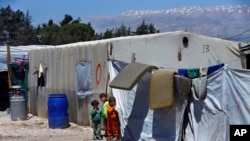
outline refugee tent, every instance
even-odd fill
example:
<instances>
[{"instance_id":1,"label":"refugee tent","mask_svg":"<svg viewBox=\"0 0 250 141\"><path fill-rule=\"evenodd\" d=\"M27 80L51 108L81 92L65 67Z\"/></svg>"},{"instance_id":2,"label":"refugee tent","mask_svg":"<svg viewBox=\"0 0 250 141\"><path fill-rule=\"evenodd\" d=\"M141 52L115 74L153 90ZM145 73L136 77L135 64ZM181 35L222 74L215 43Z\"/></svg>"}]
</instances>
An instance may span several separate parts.
<instances>
[{"instance_id":1,"label":"refugee tent","mask_svg":"<svg viewBox=\"0 0 250 141\"><path fill-rule=\"evenodd\" d=\"M111 80L109 60L117 60L128 64L133 61L157 67L157 68L176 71L180 68L199 68L205 66L211 66L221 64L227 64L231 67L240 69L245 67L245 56L243 56L239 50L238 42L231 41L204 36L187 32L177 31L175 32L169 32L146 35L122 37L96 41L82 42L36 49L29 50L29 63L30 67L28 84L30 96L30 112L41 117L47 117L47 101L49 94L58 93L65 93L69 102L69 115L70 121L83 125L90 125L91 123L89 116L90 101L94 99L99 99L99 93L106 92L110 94L110 89L109 84ZM33 73L41 63L43 69L44 79L44 85L42 86L38 85L38 76L33 74ZM146 116L153 113L147 113L147 105L144 108L144 114L137 116ZM90 77L79 75L82 73L88 73ZM131 102L123 98L120 102ZM145 91L148 89L143 89L140 91ZM143 127L143 131L148 128ZM85 77L85 80L79 81Z\"/></svg>"},{"instance_id":2,"label":"refugee tent","mask_svg":"<svg viewBox=\"0 0 250 141\"><path fill-rule=\"evenodd\" d=\"M229 140L230 136L230 125L250 125L250 111L249 106L250 97L249 93L250 79L250 71L243 69L234 69L227 65L224 66L219 67L211 73L202 77L200 76L192 79L188 78L192 83L192 84L179 75L174 75L174 104L171 106L151 110L149 104L151 100L149 94L152 87L152 77L155 73L148 72L140 79L136 80L139 82L130 90L112 89L113 94L117 100L117 106L116 108L119 114L121 123L121 131L124 140L136 140L179 141L206 141ZM117 77L118 73L128 66L128 64L123 62L113 60L109 62L111 80ZM189 87L190 93L189 93L188 89L182 90L186 87ZM164 90L163 86L159 91ZM169 93L165 93L165 95L169 95ZM163 76L161 79L165 79Z\"/></svg>"}]
</instances>

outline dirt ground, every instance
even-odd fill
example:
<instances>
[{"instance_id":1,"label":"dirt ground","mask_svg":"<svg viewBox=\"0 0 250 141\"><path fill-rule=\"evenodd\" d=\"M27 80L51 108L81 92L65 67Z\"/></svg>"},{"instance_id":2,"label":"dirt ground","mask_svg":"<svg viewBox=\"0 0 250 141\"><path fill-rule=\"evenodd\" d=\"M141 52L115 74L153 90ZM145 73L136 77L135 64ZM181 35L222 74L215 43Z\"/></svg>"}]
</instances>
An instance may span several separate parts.
<instances>
[{"instance_id":1,"label":"dirt ground","mask_svg":"<svg viewBox=\"0 0 250 141\"><path fill-rule=\"evenodd\" d=\"M32 115L28 113L28 118L27 120L19 121L11 121L11 116L8 112L8 110L4 111L0 111L0 141L91 141L93 136L93 132L91 127L87 127L78 125L70 122L70 126L68 128L60 129L53 129L49 128L47 119L40 118Z\"/></svg>"}]
</instances>

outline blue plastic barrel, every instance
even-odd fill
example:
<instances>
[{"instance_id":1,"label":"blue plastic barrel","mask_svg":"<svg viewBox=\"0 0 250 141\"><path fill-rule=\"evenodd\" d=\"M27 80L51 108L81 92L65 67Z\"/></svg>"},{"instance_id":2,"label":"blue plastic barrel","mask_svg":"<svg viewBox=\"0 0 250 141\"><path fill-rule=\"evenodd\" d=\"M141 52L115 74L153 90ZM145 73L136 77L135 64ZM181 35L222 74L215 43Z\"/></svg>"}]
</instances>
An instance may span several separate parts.
<instances>
[{"instance_id":1,"label":"blue plastic barrel","mask_svg":"<svg viewBox=\"0 0 250 141\"><path fill-rule=\"evenodd\" d=\"M48 100L48 120L49 128L65 128L69 126L68 109L68 101L66 95L67 94L50 94Z\"/></svg>"}]
</instances>

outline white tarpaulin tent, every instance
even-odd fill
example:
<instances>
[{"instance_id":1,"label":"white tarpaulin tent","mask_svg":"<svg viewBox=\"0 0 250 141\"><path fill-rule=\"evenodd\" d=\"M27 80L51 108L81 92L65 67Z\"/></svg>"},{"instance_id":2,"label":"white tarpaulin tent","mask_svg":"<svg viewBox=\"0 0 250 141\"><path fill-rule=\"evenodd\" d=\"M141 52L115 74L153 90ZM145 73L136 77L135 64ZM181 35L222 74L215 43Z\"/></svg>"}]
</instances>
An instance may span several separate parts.
<instances>
[{"instance_id":1,"label":"white tarpaulin tent","mask_svg":"<svg viewBox=\"0 0 250 141\"><path fill-rule=\"evenodd\" d=\"M175 91L175 98L173 106L169 108L163 108L154 110L150 110L149 105L149 97L150 83L151 73L146 73L139 81L134 87L131 91L115 89L111 89L113 94L117 100L117 104L116 108L119 114L121 126L121 131L124 140L148 140L167 141L165 140L177 141L181 139L181 135L184 116L184 112L187 105L187 96L180 94L180 88L179 81L180 79L177 75L175 79L176 84ZM111 80L116 76L125 65L124 63L116 61L109 61L110 74Z\"/></svg>"},{"instance_id":2,"label":"white tarpaulin tent","mask_svg":"<svg viewBox=\"0 0 250 141\"><path fill-rule=\"evenodd\" d=\"M233 69L227 65L206 76L192 79L193 83L191 89L193 90L187 95L183 94L180 90L183 86L180 82L181 78L178 74L175 77L174 104L170 107L162 108L154 110L150 110L149 105L149 94L151 73L146 73L130 91L117 89L112 89L113 94L117 100L116 110L117 109L120 117L121 127L121 131L124 140L136 140L143 141L147 140L154 141L213 141L225 141L229 140L230 125L250 125L250 89L250 71L241 69ZM127 64L119 61L109 61L111 81ZM201 84L205 82L205 85Z\"/></svg>"},{"instance_id":3,"label":"white tarpaulin tent","mask_svg":"<svg viewBox=\"0 0 250 141\"><path fill-rule=\"evenodd\" d=\"M177 70L178 68L187 67L187 68L209 66L216 65L222 63L228 64L234 68L245 68L244 56L241 56L239 49L238 42L236 42L215 38L184 32L179 31L177 32L171 32L156 34L148 35L144 35L136 37L119 38L114 40L110 40L108 47L109 55L109 59L120 60L118 61L129 62L133 59L137 62L143 63L160 67L167 69Z\"/></svg>"}]
</instances>

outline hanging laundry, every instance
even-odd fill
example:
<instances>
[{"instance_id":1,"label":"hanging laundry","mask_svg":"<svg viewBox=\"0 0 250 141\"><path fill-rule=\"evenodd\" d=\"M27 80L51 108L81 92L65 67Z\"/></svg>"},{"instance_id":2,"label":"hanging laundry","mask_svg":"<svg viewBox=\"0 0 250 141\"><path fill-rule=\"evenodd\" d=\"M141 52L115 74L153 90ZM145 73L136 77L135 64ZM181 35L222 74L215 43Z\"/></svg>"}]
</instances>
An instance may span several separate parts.
<instances>
[{"instance_id":1,"label":"hanging laundry","mask_svg":"<svg viewBox=\"0 0 250 141\"><path fill-rule=\"evenodd\" d=\"M189 93L191 89L192 84L192 80L186 77L180 76L179 77L179 93L180 91L181 95L186 96L188 96Z\"/></svg>"},{"instance_id":2,"label":"hanging laundry","mask_svg":"<svg viewBox=\"0 0 250 141\"><path fill-rule=\"evenodd\" d=\"M38 78L40 78L43 72L43 68L41 63L40 62L39 67Z\"/></svg>"},{"instance_id":3,"label":"hanging laundry","mask_svg":"<svg viewBox=\"0 0 250 141\"><path fill-rule=\"evenodd\" d=\"M193 79L192 80L192 86L191 91L192 89L192 95L195 101L196 100L204 100L206 96L207 84L207 76L202 77Z\"/></svg>"},{"instance_id":4,"label":"hanging laundry","mask_svg":"<svg viewBox=\"0 0 250 141\"><path fill-rule=\"evenodd\" d=\"M150 85L150 96L149 105L150 109L155 109L167 107L172 106L174 101L174 84L173 86L174 80L174 75L177 73L173 71L161 70L155 70L153 74L152 75Z\"/></svg>"},{"instance_id":5,"label":"hanging laundry","mask_svg":"<svg viewBox=\"0 0 250 141\"><path fill-rule=\"evenodd\" d=\"M213 73L214 72L218 70L224 66L224 64L219 64L217 65L209 66L208 69L208 75Z\"/></svg>"},{"instance_id":6,"label":"hanging laundry","mask_svg":"<svg viewBox=\"0 0 250 141\"><path fill-rule=\"evenodd\" d=\"M76 65L76 83L77 89L76 89L78 97L79 96L81 97L79 98L84 98L88 95L94 94L93 93L93 77L92 66L92 62L90 61L82 61L77 64Z\"/></svg>"},{"instance_id":7,"label":"hanging laundry","mask_svg":"<svg viewBox=\"0 0 250 141\"><path fill-rule=\"evenodd\" d=\"M43 87L45 86L45 82L43 72L40 77L38 79L38 86Z\"/></svg>"},{"instance_id":8,"label":"hanging laundry","mask_svg":"<svg viewBox=\"0 0 250 141\"><path fill-rule=\"evenodd\" d=\"M200 69L198 68L190 68L192 69L187 69L187 73L189 78L191 79L198 78L200 76L199 71L200 73Z\"/></svg>"},{"instance_id":9,"label":"hanging laundry","mask_svg":"<svg viewBox=\"0 0 250 141\"><path fill-rule=\"evenodd\" d=\"M188 69L183 68L179 68L178 70L178 74L181 76L188 77L187 70Z\"/></svg>"},{"instance_id":10,"label":"hanging laundry","mask_svg":"<svg viewBox=\"0 0 250 141\"><path fill-rule=\"evenodd\" d=\"M208 67L200 67L200 71L199 74L200 72L200 77L206 76L208 73Z\"/></svg>"},{"instance_id":11,"label":"hanging laundry","mask_svg":"<svg viewBox=\"0 0 250 141\"><path fill-rule=\"evenodd\" d=\"M45 80L44 73L44 69L41 63L39 64L38 73L38 79L37 83L38 87L41 86L39 87L44 87L45 85Z\"/></svg>"}]
</instances>

